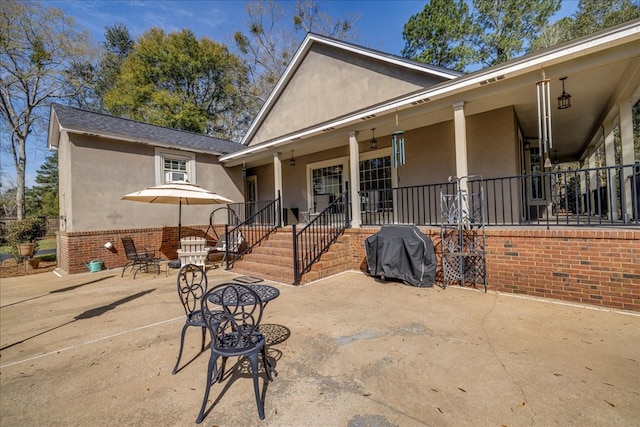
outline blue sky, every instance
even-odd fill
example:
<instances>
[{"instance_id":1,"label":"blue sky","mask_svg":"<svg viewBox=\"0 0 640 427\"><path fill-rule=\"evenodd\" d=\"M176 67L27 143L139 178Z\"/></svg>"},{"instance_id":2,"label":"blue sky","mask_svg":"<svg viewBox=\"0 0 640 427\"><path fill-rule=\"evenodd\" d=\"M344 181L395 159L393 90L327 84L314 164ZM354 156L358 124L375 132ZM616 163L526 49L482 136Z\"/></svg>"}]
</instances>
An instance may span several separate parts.
<instances>
[{"instance_id":1,"label":"blue sky","mask_svg":"<svg viewBox=\"0 0 640 427\"><path fill-rule=\"evenodd\" d=\"M134 39L153 26L160 27L169 32L190 28L198 37L205 36L232 47L232 37L235 31L246 31L247 15L244 1L187 0L183 1L157 0L132 0L128 1L112 0L43 0L44 4L60 9L66 14L73 17L78 25L88 30L96 41L102 41L105 28L119 22L126 25ZM359 19L355 26L357 37L356 43L388 53L399 55L404 45L402 34L403 27L410 17L425 8L426 0L400 0L394 1L376 0L360 1L318 0L320 11L328 14L336 19L345 18L349 15L360 15ZM35 137L29 145L26 184L27 188L33 186L36 173L48 153L46 149L46 130ZM561 9L553 20L573 14L577 8L578 0L563 0ZM12 161L6 157L2 162L5 176L2 182L12 181L11 177L16 177ZM280 1L285 8L293 8L295 1Z\"/></svg>"}]
</instances>

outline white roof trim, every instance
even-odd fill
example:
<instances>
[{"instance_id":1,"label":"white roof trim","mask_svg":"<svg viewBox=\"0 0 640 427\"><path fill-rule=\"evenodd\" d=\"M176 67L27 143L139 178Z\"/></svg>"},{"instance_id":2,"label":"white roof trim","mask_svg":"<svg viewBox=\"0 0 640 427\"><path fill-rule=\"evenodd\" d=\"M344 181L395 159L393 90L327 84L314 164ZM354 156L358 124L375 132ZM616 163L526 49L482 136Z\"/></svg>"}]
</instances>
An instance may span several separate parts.
<instances>
[{"instance_id":1,"label":"white roof trim","mask_svg":"<svg viewBox=\"0 0 640 427\"><path fill-rule=\"evenodd\" d=\"M347 116L335 121L265 143L219 157L221 161L228 161L241 158L247 155L267 150L275 146L310 136L330 127L338 127L361 119L369 115L386 113L429 98L449 96L458 92L462 92L483 82L494 79L499 80L510 78L568 58L586 55L591 51L607 44L616 42L629 37L639 39L640 35L640 18L607 30L550 48L539 53L535 53L467 75L458 78L454 80L436 85L414 95L355 114Z\"/></svg>"}]
</instances>

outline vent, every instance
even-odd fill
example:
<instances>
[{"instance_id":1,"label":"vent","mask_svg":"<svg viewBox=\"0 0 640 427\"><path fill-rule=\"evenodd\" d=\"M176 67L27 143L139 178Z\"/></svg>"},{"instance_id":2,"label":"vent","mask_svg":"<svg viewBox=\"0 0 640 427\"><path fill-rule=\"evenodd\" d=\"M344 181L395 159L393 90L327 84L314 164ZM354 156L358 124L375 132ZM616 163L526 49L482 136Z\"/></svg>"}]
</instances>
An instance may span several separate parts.
<instances>
[{"instance_id":1,"label":"vent","mask_svg":"<svg viewBox=\"0 0 640 427\"><path fill-rule=\"evenodd\" d=\"M426 103L430 101L430 98L425 98L427 99L423 99L412 102L412 105L417 105Z\"/></svg>"},{"instance_id":2,"label":"vent","mask_svg":"<svg viewBox=\"0 0 640 427\"><path fill-rule=\"evenodd\" d=\"M361 118L361 120L368 120L376 117L376 115L374 114L372 115L368 115Z\"/></svg>"},{"instance_id":3,"label":"vent","mask_svg":"<svg viewBox=\"0 0 640 427\"><path fill-rule=\"evenodd\" d=\"M480 82L480 85L483 86L487 84L496 82L497 81L502 80L506 77L503 75L499 75L501 76L494 77Z\"/></svg>"},{"instance_id":4,"label":"vent","mask_svg":"<svg viewBox=\"0 0 640 427\"><path fill-rule=\"evenodd\" d=\"M293 138L290 140L291 142L300 140L303 138L299 137L294 137L296 138Z\"/></svg>"},{"instance_id":5,"label":"vent","mask_svg":"<svg viewBox=\"0 0 640 427\"><path fill-rule=\"evenodd\" d=\"M330 131L335 130L335 127L329 127L324 129L323 128L323 132L327 132Z\"/></svg>"}]
</instances>

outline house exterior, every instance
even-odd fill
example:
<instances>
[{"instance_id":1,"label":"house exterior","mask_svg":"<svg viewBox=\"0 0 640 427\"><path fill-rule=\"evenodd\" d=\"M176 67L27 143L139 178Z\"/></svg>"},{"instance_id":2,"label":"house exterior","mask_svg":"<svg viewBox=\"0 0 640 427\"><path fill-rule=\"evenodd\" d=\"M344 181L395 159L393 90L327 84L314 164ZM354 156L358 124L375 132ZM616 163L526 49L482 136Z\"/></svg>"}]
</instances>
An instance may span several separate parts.
<instances>
[{"instance_id":1,"label":"house exterior","mask_svg":"<svg viewBox=\"0 0 640 427\"><path fill-rule=\"evenodd\" d=\"M636 180L638 174L633 144L632 107L640 98L640 21L632 21L601 32L466 75L313 34L307 36L242 141L240 149L194 151L195 147L131 143L142 135L117 142L119 156L131 156L118 167L127 187L104 195L113 203L117 196L158 181L157 150L170 148L196 152L197 183L234 200L252 202L278 200L286 222L297 223L348 192L348 227L341 240L350 251L341 268L364 268L364 239L386 223L415 223L439 245L440 194L483 188L486 207L486 275L491 289L640 310L640 270L635 261L640 254L639 211ZM96 231L104 241L110 227L138 229L150 214L149 227L166 225L170 209L155 212L124 203L82 210L82 217L96 214L100 222L75 216L72 229L61 227L61 235ZM93 155L81 145L91 144L100 153L103 146L91 136L76 132L65 140L50 129L50 146L59 145L61 171L68 166L70 176L61 182L61 190L94 173ZM61 197L61 209L79 197L92 197L88 192L100 193L99 184L77 183L79 190ZM557 163L579 162L583 171L558 185L561 174ZM538 82L548 81L548 113L539 114ZM73 149L88 156L80 166L62 147L72 141ZM607 170L595 170L597 151L603 147ZM556 98L570 92L571 108L558 109ZM190 220L195 228L202 226L203 211L194 211ZM620 134L619 161L614 150L614 132ZM545 138L540 117L552 118ZM138 167L138 156L146 157L146 168Z\"/></svg>"},{"instance_id":2,"label":"house exterior","mask_svg":"<svg viewBox=\"0 0 640 427\"><path fill-rule=\"evenodd\" d=\"M70 273L87 271L84 263L94 259L103 259L107 268L122 266L126 261L119 237L131 235L138 246L155 248L164 259L176 259L178 214L178 205L147 204L122 200L123 195L170 181L186 180L235 201L243 198L243 183L239 170L225 168L219 161L220 156L244 148L238 143L82 110L57 104L51 104L48 143L50 148L58 151L59 172L60 224L58 236L58 267ZM212 205L182 207L183 235L203 233L202 226L188 232L192 224L207 226ZM114 249L110 251L103 247L106 242L112 242Z\"/></svg>"}]
</instances>

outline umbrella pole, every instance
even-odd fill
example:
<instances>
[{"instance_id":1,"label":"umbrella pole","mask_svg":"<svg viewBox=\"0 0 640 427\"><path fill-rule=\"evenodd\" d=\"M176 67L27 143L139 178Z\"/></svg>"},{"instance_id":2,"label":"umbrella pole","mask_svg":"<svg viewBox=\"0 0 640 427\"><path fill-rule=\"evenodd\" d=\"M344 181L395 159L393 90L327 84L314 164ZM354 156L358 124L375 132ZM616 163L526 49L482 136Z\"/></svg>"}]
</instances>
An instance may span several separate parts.
<instances>
[{"instance_id":1,"label":"umbrella pole","mask_svg":"<svg viewBox=\"0 0 640 427\"><path fill-rule=\"evenodd\" d=\"M180 199L179 202L179 216L178 235L178 248L181 248L181 211L182 199Z\"/></svg>"}]
</instances>

